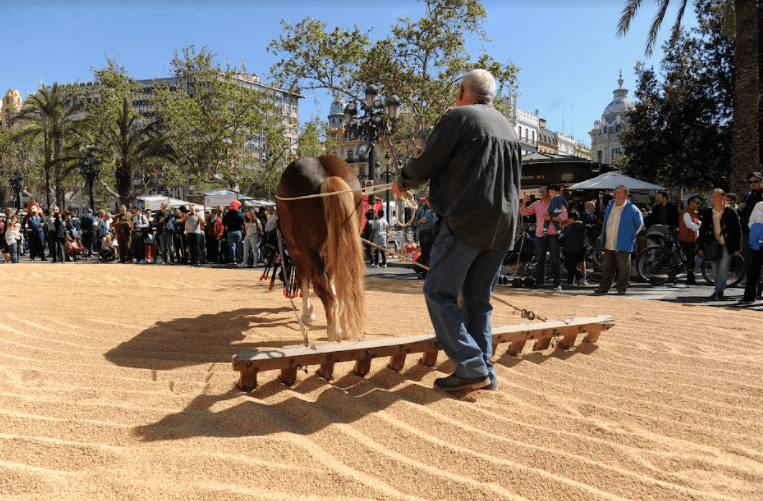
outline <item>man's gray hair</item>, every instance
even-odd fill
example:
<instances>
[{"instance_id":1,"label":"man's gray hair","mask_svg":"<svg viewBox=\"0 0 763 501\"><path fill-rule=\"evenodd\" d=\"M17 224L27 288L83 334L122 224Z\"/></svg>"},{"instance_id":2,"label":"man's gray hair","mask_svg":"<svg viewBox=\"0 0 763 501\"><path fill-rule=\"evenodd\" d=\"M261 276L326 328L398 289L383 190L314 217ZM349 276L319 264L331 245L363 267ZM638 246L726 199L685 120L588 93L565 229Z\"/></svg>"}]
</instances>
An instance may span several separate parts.
<instances>
[{"instance_id":1,"label":"man's gray hair","mask_svg":"<svg viewBox=\"0 0 763 501\"><path fill-rule=\"evenodd\" d=\"M469 94L481 97L488 102L492 102L495 96L496 90L496 82L493 76L487 70L481 69L475 69L466 74L462 80L462 84Z\"/></svg>"},{"instance_id":2,"label":"man's gray hair","mask_svg":"<svg viewBox=\"0 0 763 501\"><path fill-rule=\"evenodd\" d=\"M616 186L614 192L618 191L617 190L622 188L624 190L625 194L629 194L629 190L628 187L623 184Z\"/></svg>"}]
</instances>

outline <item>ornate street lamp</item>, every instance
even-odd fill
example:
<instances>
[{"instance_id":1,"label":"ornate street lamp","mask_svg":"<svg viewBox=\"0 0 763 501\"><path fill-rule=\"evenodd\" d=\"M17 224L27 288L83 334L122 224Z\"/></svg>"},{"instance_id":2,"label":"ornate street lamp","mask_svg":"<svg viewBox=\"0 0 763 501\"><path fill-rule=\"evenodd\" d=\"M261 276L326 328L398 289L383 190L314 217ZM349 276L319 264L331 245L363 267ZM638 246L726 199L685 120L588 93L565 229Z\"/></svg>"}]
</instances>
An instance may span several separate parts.
<instances>
[{"instance_id":1,"label":"ornate street lamp","mask_svg":"<svg viewBox=\"0 0 763 501\"><path fill-rule=\"evenodd\" d=\"M17 205L18 209L21 209L21 194L23 190L23 186L24 178L23 174L17 169L14 174L14 175L10 180L11 189L16 193L17 199Z\"/></svg>"},{"instance_id":2,"label":"ornate street lamp","mask_svg":"<svg viewBox=\"0 0 763 501\"><path fill-rule=\"evenodd\" d=\"M96 158L93 150L90 149L86 157L80 164L80 173L82 176L84 181L88 184L89 188L90 207L93 211L95 210L94 203L94 180L99 176L101 169L102 161L100 158Z\"/></svg>"},{"instance_id":3,"label":"ornate street lamp","mask_svg":"<svg viewBox=\"0 0 763 501\"><path fill-rule=\"evenodd\" d=\"M377 85L369 84L365 90L365 101L361 101L359 105L364 115L359 117L358 105L353 102L348 103L344 110L346 122L346 130L348 137L352 140L361 139L366 141L356 149L359 156L368 156L368 179L373 183L375 176L375 144L383 135L394 134L400 111L400 99L395 95L389 96L384 104L378 96L379 94ZM374 204L374 196L370 195L368 200L369 206ZM385 105L387 110L386 117L384 113Z\"/></svg>"}]
</instances>

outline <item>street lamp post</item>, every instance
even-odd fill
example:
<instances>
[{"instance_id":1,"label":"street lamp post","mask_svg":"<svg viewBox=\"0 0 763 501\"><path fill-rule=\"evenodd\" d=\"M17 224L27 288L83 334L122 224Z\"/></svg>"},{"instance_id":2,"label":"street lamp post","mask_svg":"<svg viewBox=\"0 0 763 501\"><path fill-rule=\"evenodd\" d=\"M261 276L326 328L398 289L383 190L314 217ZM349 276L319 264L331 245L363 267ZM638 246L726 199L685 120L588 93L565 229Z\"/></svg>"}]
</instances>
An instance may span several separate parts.
<instances>
[{"instance_id":1,"label":"street lamp post","mask_svg":"<svg viewBox=\"0 0 763 501\"><path fill-rule=\"evenodd\" d=\"M24 177L22 173L17 169L14 174L14 175L10 180L11 189L16 193L17 201L17 206L20 211L21 207L21 194L23 190L23 185Z\"/></svg>"},{"instance_id":2,"label":"street lamp post","mask_svg":"<svg viewBox=\"0 0 763 501\"><path fill-rule=\"evenodd\" d=\"M347 104L344 110L344 114L347 122L346 130L350 139L362 139L366 141L357 149L360 156L368 155L368 179L373 183L375 176L375 148L374 143L384 135L394 133L400 110L400 99L395 95L388 97L385 104L378 97L378 86L369 83L365 90L365 101L361 101L360 106L364 116L357 117L359 111L357 105L353 102ZM369 195L368 200L369 206L373 205L375 196ZM387 109L387 118L384 114L385 105ZM390 130L390 121L392 126Z\"/></svg>"},{"instance_id":3,"label":"street lamp post","mask_svg":"<svg viewBox=\"0 0 763 501\"><path fill-rule=\"evenodd\" d=\"M100 175L102 160L99 158L95 158L94 150L90 150L84 160L80 164L80 173L89 187L89 193L90 209L94 211L95 210L94 203L94 180Z\"/></svg>"}]
</instances>

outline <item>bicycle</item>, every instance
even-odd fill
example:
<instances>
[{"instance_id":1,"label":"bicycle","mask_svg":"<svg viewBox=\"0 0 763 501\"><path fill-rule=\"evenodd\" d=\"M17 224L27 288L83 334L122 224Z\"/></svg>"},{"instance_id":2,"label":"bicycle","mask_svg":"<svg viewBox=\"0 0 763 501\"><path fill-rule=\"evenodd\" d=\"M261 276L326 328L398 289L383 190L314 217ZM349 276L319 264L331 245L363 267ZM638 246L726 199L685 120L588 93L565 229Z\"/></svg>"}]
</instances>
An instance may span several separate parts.
<instances>
[{"instance_id":1,"label":"bicycle","mask_svg":"<svg viewBox=\"0 0 763 501\"><path fill-rule=\"evenodd\" d=\"M636 271L641 279L654 285L661 285L667 282L675 282L677 275L685 271L687 258L682 248L677 245L673 237L665 227L660 225L654 225L647 230L647 237L659 243L647 247L638 254L636 261ZM727 276L726 287L733 287L741 283L745 276L745 263L743 257L739 255L732 255L729 266L729 271ZM700 266L702 275L708 285L714 285L718 261L710 261L703 258Z\"/></svg>"}]
</instances>

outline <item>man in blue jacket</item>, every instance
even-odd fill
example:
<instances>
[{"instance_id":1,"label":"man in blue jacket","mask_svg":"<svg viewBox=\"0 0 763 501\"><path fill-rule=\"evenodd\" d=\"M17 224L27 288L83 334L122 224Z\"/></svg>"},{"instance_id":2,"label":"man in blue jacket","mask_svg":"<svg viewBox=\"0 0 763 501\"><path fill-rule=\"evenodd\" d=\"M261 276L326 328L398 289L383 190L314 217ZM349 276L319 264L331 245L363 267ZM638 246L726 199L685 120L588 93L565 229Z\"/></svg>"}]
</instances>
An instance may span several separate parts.
<instances>
[{"instance_id":1,"label":"man in blue jacket","mask_svg":"<svg viewBox=\"0 0 763 501\"><path fill-rule=\"evenodd\" d=\"M595 291L596 294L606 294L612 285L614 278L615 270L618 274L617 289L618 294L624 295L629 284L630 272L630 257L636 243L636 236L643 226L643 218L639 209L627 199L629 192L627 186L621 185L615 188L615 199L610 202L605 212L599 245L603 250L603 267L601 283Z\"/></svg>"}]
</instances>

